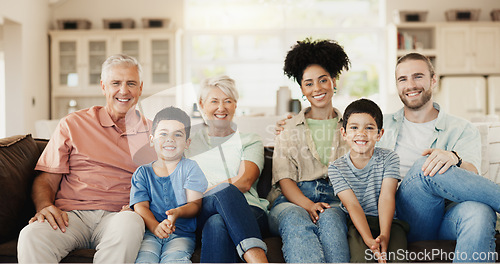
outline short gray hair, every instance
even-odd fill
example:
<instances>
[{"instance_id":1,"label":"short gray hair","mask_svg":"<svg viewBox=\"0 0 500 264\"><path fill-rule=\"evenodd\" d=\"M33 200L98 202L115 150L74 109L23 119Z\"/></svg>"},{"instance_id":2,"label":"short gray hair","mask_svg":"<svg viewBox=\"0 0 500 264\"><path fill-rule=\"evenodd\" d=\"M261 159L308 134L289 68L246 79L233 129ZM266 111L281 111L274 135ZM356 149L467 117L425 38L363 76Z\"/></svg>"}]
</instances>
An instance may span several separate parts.
<instances>
[{"instance_id":1,"label":"short gray hair","mask_svg":"<svg viewBox=\"0 0 500 264\"><path fill-rule=\"evenodd\" d=\"M139 75L139 81L142 82L142 68L136 58L123 54L117 54L111 56L106 59L102 65L101 76L101 80L105 82L108 78L108 74L111 68L117 65L127 65L131 67L136 67Z\"/></svg>"},{"instance_id":2,"label":"short gray hair","mask_svg":"<svg viewBox=\"0 0 500 264\"><path fill-rule=\"evenodd\" d=\"M239 98L239 94L237 90L235 85L235 81L229 77L225 75L215 77L211 78L207 78L201 83L200 88L199 97L199 101L204 101L206 98L210 90L214 88L219 88L223 92L230 98L237 102Z\"/></svg>"}]
</instances>

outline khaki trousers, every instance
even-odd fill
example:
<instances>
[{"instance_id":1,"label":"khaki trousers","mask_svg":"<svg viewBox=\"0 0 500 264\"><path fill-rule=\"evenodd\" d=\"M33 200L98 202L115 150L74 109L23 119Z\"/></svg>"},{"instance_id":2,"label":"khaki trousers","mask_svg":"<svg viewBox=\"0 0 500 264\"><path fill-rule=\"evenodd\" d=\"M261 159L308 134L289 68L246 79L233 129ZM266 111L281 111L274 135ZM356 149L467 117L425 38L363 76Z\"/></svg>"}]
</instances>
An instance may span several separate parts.
<instances>
[{"instance_id":1,"label":"khaki trousers","mask_svg":"<svg viewBox=\"0 0 500 264\"><path fill-rule=\"evenodd\" d=\"M55 230L45 221L41 223L35 222L24 227L20 233L18 243L18 259L19 263L57 263L75 249L88 248L98 250L94 256L94 263L134 263L142 241L145 229L143 220L139 215L131 211L117 212L112 212L101 210L83 211L75 210L68 212L69 224L64 234L60 229Z\"/></svg>"}]
</instances>

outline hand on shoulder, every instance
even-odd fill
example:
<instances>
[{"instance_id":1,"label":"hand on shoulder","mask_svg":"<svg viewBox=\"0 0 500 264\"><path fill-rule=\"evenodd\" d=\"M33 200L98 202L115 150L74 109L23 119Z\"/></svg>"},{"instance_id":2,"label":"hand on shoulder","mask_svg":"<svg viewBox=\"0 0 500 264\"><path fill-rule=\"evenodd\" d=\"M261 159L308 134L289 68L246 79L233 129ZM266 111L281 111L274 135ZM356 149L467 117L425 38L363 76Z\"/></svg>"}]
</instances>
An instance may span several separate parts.
<instances>
[{"instance_id":1,"label":"hand on shoulder","mask_svg":"<svg viewBox=\"0 0 500 264\"><path fill-rule=\"evenodd\" d=\"M288 120L294 117L294 115L290 114L288 114L285 118L276 122L275 131L275 135L279 135L284 130L284 126Z\"/></svg>"}]
</instances>

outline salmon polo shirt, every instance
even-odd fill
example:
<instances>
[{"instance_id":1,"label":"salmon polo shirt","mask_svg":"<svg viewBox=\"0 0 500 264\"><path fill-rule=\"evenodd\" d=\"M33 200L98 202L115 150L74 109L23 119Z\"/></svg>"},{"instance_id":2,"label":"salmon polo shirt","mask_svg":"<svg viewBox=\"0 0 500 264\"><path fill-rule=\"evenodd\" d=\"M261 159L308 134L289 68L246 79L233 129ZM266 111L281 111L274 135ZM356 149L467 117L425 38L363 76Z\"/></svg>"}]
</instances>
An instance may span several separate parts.
<instances>
[{"instance_id":1,"label":"salmon polo shirt","mask_svg":"<svg viewBox=\"0 0 500 264\"><path fill-rule=\"evenodd\" d=\"M154 160L154 150L149 145L149 133L152 123L137 112L140 121L121 132L103 106L96 106L75 112L61 119L53 135L42 154L35 168L36 170L63 175L59 189L56 194L55 205L64 211L79 210L95 210L118 211L129 202L132 175L138 166Z\"/></svg>"}]
</instances>

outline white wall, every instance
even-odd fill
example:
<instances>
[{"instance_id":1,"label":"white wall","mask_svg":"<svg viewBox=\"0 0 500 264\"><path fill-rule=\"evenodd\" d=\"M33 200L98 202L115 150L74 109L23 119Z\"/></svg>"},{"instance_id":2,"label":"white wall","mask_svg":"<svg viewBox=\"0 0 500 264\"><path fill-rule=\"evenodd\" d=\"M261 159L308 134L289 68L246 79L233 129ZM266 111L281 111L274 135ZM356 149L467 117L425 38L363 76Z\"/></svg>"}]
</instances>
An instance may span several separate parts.
<instances>
[{"instance_id":1,"label":"white wall","mask_svg":"<svg viewBox=\"0 0 500 264\"><path fill-rule=\"evenodd\" d=\"M184 6L182 0L143 0L139 1L135 0L108 0L104 1L100 0L64 0L52 7L51 25L51 29L56 29L56 23L58 19L77 18L83 18L91 21L93 29L103 29L103 18L113 19L120 18L132 18L135 22L135 27L142 27L142 18L170 18L176 27L181 28L183 25L183 10Z\"/></svg>"},{"instance_id":2,"label":"white wall","mask_svg":"<svg viewBox=\"0 0 500 264\"><path fill-rule=\"evenodd\" d=\"M5 116L0 117L6 121L5 135L9 136L17 134L34 133L34 120L49 118L49 81L48 42L47 33L49 18L48 0L1 0L0 5L0 17L4 20L3 34L5 57L5 95L0 96L6 96Z\"/></svg>"},{"instance_id":3,"label":"white wall","mask_svg":"<svg viewBox=\"0 0 500 264\"><path fill-rule=\"evenodd\" d=\"M23 73L23 68L22 33L22 27L20 24L8 19L4 19L4 63L5 73L4 71L5 80L4 95L6 99L3 103L4 125L5 130L3 132L4 136L10 136L16 134L22 134L24 127L24 120L25 106L23 106L23 97L25 90L23 86L24 82Z\"/></svg>"},{"instance_id":4,"label":"white wall","mask_svg":"<svg viewBox=\"0 0 500 264\"><path fill-rule=\"evenodd\" d=\"M2 138L6 136L5 113L5 71L4 54L3 33L3 21L0 21L0 138Z\"/></svg>"}]
</instances>

